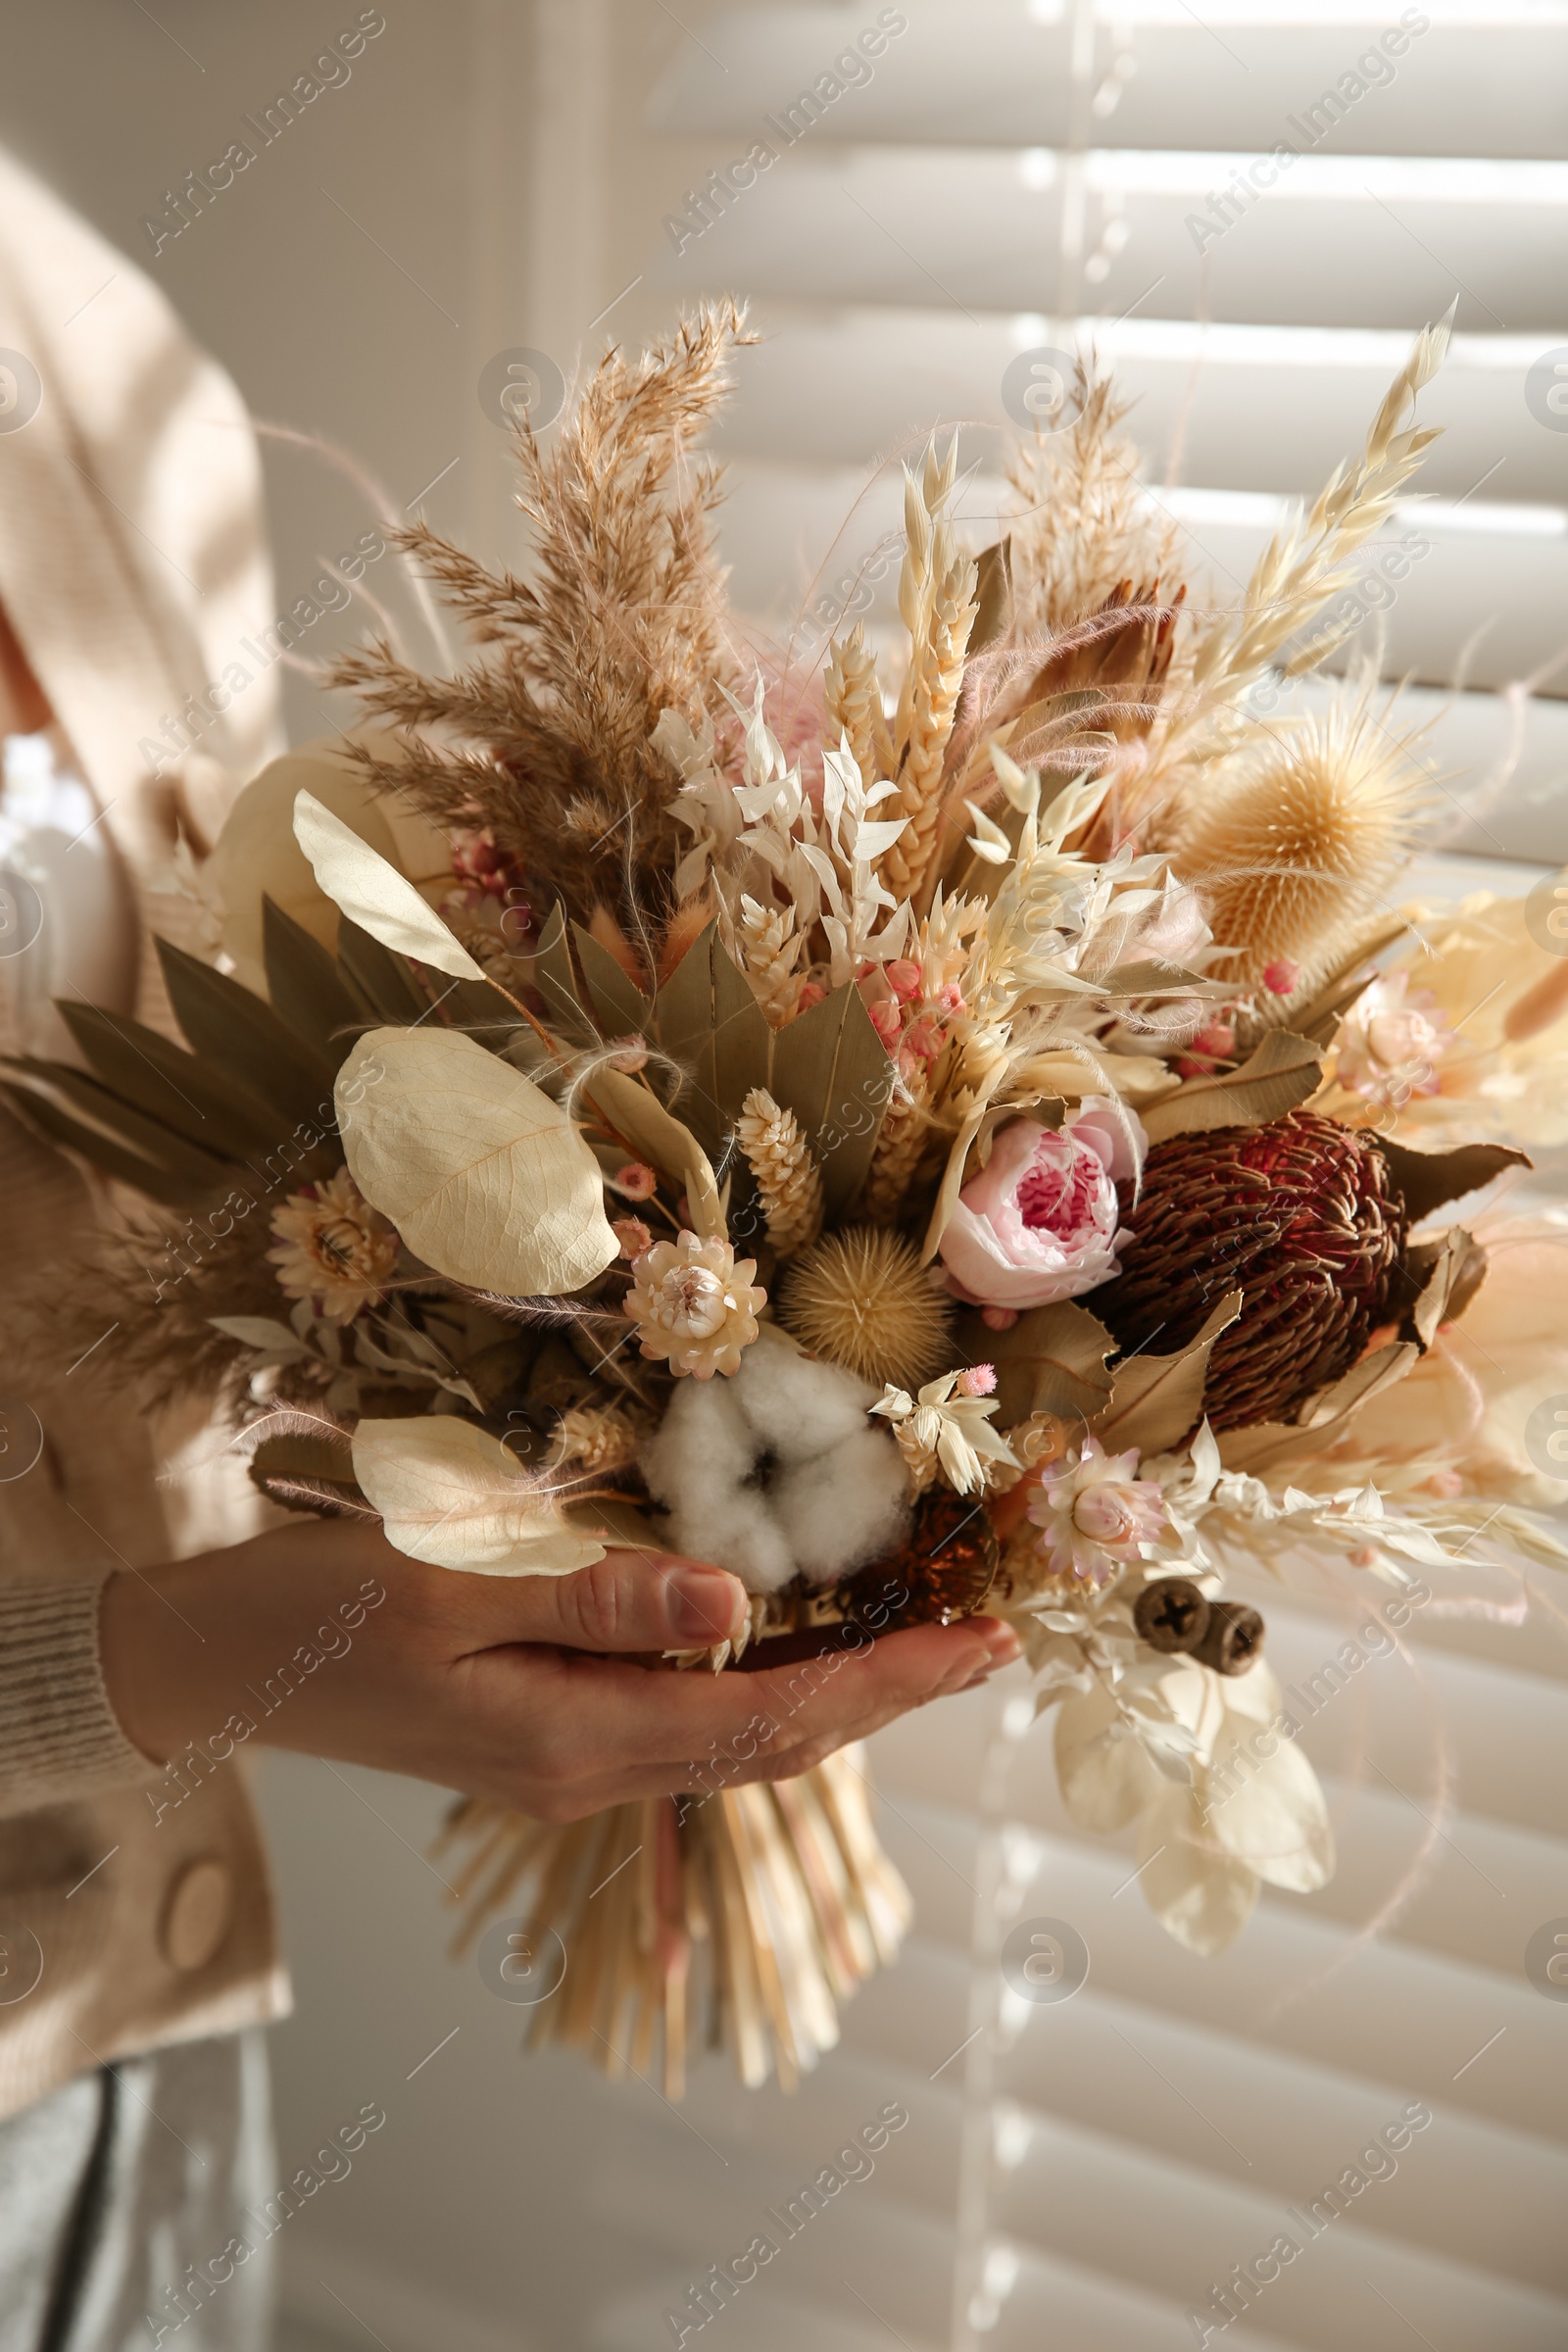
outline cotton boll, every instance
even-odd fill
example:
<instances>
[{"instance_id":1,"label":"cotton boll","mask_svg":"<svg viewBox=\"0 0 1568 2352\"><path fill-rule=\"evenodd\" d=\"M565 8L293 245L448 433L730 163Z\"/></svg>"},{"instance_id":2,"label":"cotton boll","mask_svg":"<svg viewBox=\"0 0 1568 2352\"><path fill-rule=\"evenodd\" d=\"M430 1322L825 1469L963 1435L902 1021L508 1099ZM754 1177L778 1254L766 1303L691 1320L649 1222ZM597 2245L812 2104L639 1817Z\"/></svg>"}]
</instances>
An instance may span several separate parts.
<instances>
[{"instance_id":1,"label":"cotton boll","mask_svg":"<svg viewBox=\"0 0 1568 2352\"><path fill-rule=\"evenodd\" d=\"M643 1449L642 1464L651 1494L668 1513L662 1533L674 1549L731 1570L753 1593L777 1591L799 1573L814 1584L827 1584L892 1549L907 1527L909 1481L892 1433L866 1418L877 1389L846 1371L806 1357L775 1337L748 1350L733 1378L678 1382L659 1430Z\"/></svg>"},{"instance_id":2,"label":"cotton boll","mask_svg":"<svg viewBox=\"0 0 1568 2352\"><path fill-rule=\"evenodd\" d=\"M676 1386L661 1426L643 1449L643 1465L651 1492L657 1500L672 1506L687 1488L710 1482L738 1487L749 1477L758 1450L757 1442L736 1399L733 1383L717 1378L710 1383L685 1379Z\"/></svg>"},{"instance_id":3,"label":"cotton boll","mask_svg":"<svg viewBox=\"0 0 1568 2352\"><path fill-rule=\"evenodd\" d=\"M737 1576L750 1593L778 1592L795 1574L798 1567L786 1537L770 1507L770 1497L759 1488L737 1487L725 1488L707 1482L688 1488L670 1510L665 1525L670 1545L685 1556L721 1566Z\"/></svg>"},{"instance_id":4,"label":"cotton boll","mask_svg":"<svg viewBox=\"0 0 1568 2352\"><path fill-rule=\"evenodd\" d=\"M793 1556L761 1488L749 1485L761 1450L734 1393L734 1382L717 1380L711 1383L682 1382L676 1389L660 1429L644 1449L642 1463L651 1494L669 1513L664 1532L671 1547L691 1557L729 1568L751 1592L776 1591L796 1572Z\"/></svg>"},{"instance_id":5,"label":"cotton boll","mask_svg":"<svg viewBox=\"0 0 1568 2352\"><path fill-rule=\"evenodd\" d=\"M826 1585L892 1550L905 1535L909 1517L908 1476L892 1435L865 1424L862 1412L859 1426L827 1451L787 1469L775 1483L771 1496L773 1511L800 1571L813 1584Z\"/></svg>"},{"instance_id":6,"label":"cotton boll","mask_svg":"<svg viewBox=\"0 0 1568 2352\"><path fill-rule=\"evenodd\" d=\"M808 1462L864 1426L866 1411L880 1393L876 1387L840 1368L803 1355L786 1344L774 1342L749 1349L731 1387L760 1445L782 1463Z\"/></svg>"}]
</instances>

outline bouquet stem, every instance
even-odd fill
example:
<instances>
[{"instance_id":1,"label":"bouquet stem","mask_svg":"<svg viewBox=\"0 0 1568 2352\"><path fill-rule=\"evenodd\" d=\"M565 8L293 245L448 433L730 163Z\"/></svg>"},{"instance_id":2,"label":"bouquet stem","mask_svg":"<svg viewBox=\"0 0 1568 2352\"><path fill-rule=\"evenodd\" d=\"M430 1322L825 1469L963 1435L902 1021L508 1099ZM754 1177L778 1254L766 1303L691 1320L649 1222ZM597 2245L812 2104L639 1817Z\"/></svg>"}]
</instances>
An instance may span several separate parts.
<instances>
[{"instance_id":1,"label":"bouquet stem","mask_svg":"<svg viewBox=\"0 0 1568 2352\"><path fill-rule=\"evenodd\" d=\"M729 2048L743 2082L758 2086L774 2071L787 2090L838 2040L838 2004L897 1953L912 1911L907 1890L882 1849L872 1822L862 1750L852 1746L793 1781L724 1788L702 1798L644 1798L564 1827L540 1824L478 1799L460 1800L447 1819L436 1851L462 1853L451 1892L463 1915L454 1953L470 1950L486 1922L517 1898L531 1939L559 1936L566 1954L565 1976L534 2012L525 2039L534 2048L558 2041L583 2050L611 2076L646 2075L660 2054L664 2096L682 2097L690 2047Z\"/></svg>"}]
</instances>

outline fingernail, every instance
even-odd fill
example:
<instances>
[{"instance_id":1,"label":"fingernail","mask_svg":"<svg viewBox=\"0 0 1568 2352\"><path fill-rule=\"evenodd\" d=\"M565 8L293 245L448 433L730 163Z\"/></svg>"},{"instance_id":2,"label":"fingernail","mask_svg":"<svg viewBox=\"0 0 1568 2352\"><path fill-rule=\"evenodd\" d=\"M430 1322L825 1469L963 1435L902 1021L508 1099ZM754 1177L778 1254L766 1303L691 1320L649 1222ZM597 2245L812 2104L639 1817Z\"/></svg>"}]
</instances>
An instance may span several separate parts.
<instances>
[{"instance_id":1,"label":"fingernail","mask_svg":"<svg viewBox=\"0 0 1568 2352\"><path fill-rule=\"evenodd\" d=\"M1021 1639L1014 1628L1000 1621L993 1621L982 1632L988 1654L987 1671L994 1671L1013 1662L1023 1654Z\"/></svg>"},{"instance_id":2,"label":"fingernail","mask_svg":"<svg viewBox=\"0 0 1568 2352\"><path fill-rule=\"evenodd\" d=\"M666 1611L670 1627L678 1642L689 1646L720 1642L736 1634L743 1602L736 1581L719 1570L683 1567L671 1573L666 1584Z\"/></svg>"}]
</instances>

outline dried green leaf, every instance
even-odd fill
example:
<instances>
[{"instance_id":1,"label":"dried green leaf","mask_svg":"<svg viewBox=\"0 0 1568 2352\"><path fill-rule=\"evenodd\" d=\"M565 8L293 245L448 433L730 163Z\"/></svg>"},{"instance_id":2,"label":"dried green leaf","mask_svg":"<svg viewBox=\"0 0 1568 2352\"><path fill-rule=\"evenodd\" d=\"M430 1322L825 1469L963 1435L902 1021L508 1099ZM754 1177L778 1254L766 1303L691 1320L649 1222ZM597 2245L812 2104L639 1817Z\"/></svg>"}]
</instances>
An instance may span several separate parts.
<instances>
[{"instance_id":1,"label":"dried green leaf","mask_svg":"<svg viewBox=\"0 0 1568 2352\"><path fill-rule=\"evenodd\" d=\"M534 958L534 981L544 1001L550 1021L564 1035L578 1045L595 1041L597 1033L594 1021L585 1006L571 956L565 918L562 906L558 903L547 921Z\"/></svg>"},{"instance_id":2,"label":"dried green leaf","mask_svg":"<svg viewBox=\"0 0 1568 2352\"><path fill-rule=\"evenodd\" d=\"M153 1120L216 1154L237 1158L275 1150L284 1139L277 1116L244 1087L127 1015L111 1015L92 1005L62 1000L57 1008L87 1062L108 1088Z\"/></svg>"},{"instance_id":3,"label":"dried green leaf","mask_svg":"<svg viewBox=\"0 0 1568 2352\"><path fill-rule=\"evenodd\" d=\"M1088 1309L1069 1299L1028 1310L1008 1332L993 1334L975 1314L962 1317L963 1348L968 1361L989 1360L999 1376L997 1427L1006 1430L1036 1412L1049 1412L1067 1420L1091 1421L1103 1409L1112 1390L1112 1377L1105 1364L1115 1348L1113 1337Z\"/></svg>"},{"instance_id":4,"label":"dried green leaf","mask_svg":"<svg viewBox=\"0 0 1568 2352\"><path fill-rule=\"evenodd\" d=\"M1108 1453L1137 1447L1145 1457L1177 1447L1200 1422L1210 1354L1217 1338L1241 1316L1244 1294L1235 1290L1222 1298L1192 1343L1174 1355L1157 1356L1145 1351L1128 1357L1114 1369L1110 1398L1095 1427L1095 1434Z\"/></svg>"},{"instance_id":5,"label":"dried green leaf","mask_svg":"<svg viewBox=\"0 0 1568 2352\"><path fill-rule=\"evenodd\" d=\"M268 999L278 1017L336 1073L359 1031L375 1018L375 1009L347 979L332 954L269 897L262 898L263 942Z\"/></svg>"},{"instance_id":6,"label":"dried green leaf","mask_svg":"<svg viewBox=\"0 0 1568 2352\"><path fill-rule=\"evenodd\" d=\"M1381 1134L1371 1139L1386 1160L1412 1225L1421 1222L1436 1209L1485 1187L1510 1166L1529 1167L1533 1164L1524 1151L1500 1144L1477 1143L1438 1152L1417 1151Z\"/></svg>"},{"instance_id":7,"label":"dried green leaf","mask_svg":"<svg viewBox=\"0 0 1568 2352\"><path fill-rule=\"evenodd\" d=\"M651 1007L612 954L585 929L574 924L572 934L577 960L589 996L592 1011L601 1033L609 1039L647 1034Z\"/></svg>"},{"instance_id":8,"label":"dried green leaf","mask_svg":"<svg viewBox=\"0 0 1568 2352\"><path fill-rule=\"evenodd\" d=\"M338 961L341 972L383 1021L408 1025L422 1019L430 1010L430 1002L418 988L409 964L346 916L340 918L338 932Z\"/></svg>"},{"instance_id":9,"label":"dried green leaf","mask_svg":"<svg viewBox=\"0 0 1568 2352\"><path fill-rule=\"evenodd\" d=\"M1320 1049L1285 1029L1267 1031L1249 1060L1233 1071L1192 1080L1143 1112L1143 1122L1152 1144L1179 1133L1237 1125L1256 1126L1281 1116L1314 1093L1321 1081Z\"/></svg>"},{"instance_id":10,"label":"dried green leaf","mask_svg":"<svg viewBox=\"0 0 1568 2352\"><path fill-rule=\"evenodd\" d=\"M88 1149L96 1137L122 1152L127 1149L176 1181L192 1199L203 1199L233 1181L236 1172L251 1173L248 1161L230 1158L197 1146L123 1101L90 1075L68 1064L23 1056L9 1066L19 1074L19 1089L24 1090L30 1109L42 1100L68 1106L74 1121L94 1132L85 1139Z\"/></svg>"},{"instance_id":11,"label":"dried green leaf","mask_svg":"<svg viewBox=\"0 0 1568 2352\"><path fill-rule=\"evenodd\" d=\"M847 983L775 1035L769 1090L783 1107L792 1111L821 1169L826 1219L841 1217L861 1190L894 1084L894 1066L854 983Z\"/></svg>"},{"instance_id":12,"label":"dried green leaf","mask_svg":"<svg viewBox=\"0 0 1568 2352\"><path fill-rule=\"evenodd\" d=\"M186 1041L198 1056L210 1063L232 1064L244 1070L247 1084L288 1127L330 1115L330 1095L338 1061L324 1058L293 1033L267 1000L161 938L155 942L171 1004Z\"/></svg>"},{"instance_id":13,"label":"dried green leaf","mask_svg":"<svg viewBox=\"0 0 1568 2352\"><path fill-rule=\"evenodd\" d=\"M158 1164L121 1147L98 1129L69 1115L58 1103L32 1086L0 1082L0 1096L10 1103L25 1126L30 1126L54 1143L80 1155L90 1165L165 1206L191 1209L210 1200L213 1188L173 1174Z\"/></svg>"}]
</instances>

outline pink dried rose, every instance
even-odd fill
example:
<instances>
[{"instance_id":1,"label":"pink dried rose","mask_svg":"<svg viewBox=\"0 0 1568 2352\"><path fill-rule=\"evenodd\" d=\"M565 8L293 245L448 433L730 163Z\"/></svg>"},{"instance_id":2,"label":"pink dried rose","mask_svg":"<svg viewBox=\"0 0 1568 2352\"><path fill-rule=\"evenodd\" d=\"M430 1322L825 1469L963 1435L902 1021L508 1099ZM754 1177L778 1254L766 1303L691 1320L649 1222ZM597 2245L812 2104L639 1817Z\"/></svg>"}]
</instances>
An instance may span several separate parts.
<instances>
[{"instance_id":1,"label":"pink dried rose","mask_svg":"<svg viewBox=\"0 0 1568 2352\"><path fill-rule=\"evenodd\" d=\"M1140 1173L1147 1142L1136 1116L1105 1098L1090 1097L1067 1113L1061 1130L1022 1117L998 1131L987 1167L963 1189L939 1247L952 1292L972 1305L1021 1310L1080 1296L1121 1272L1115 1250L1132 1236L1120 1227L1116 1184Z\"/></svg>"}]
</instances>

